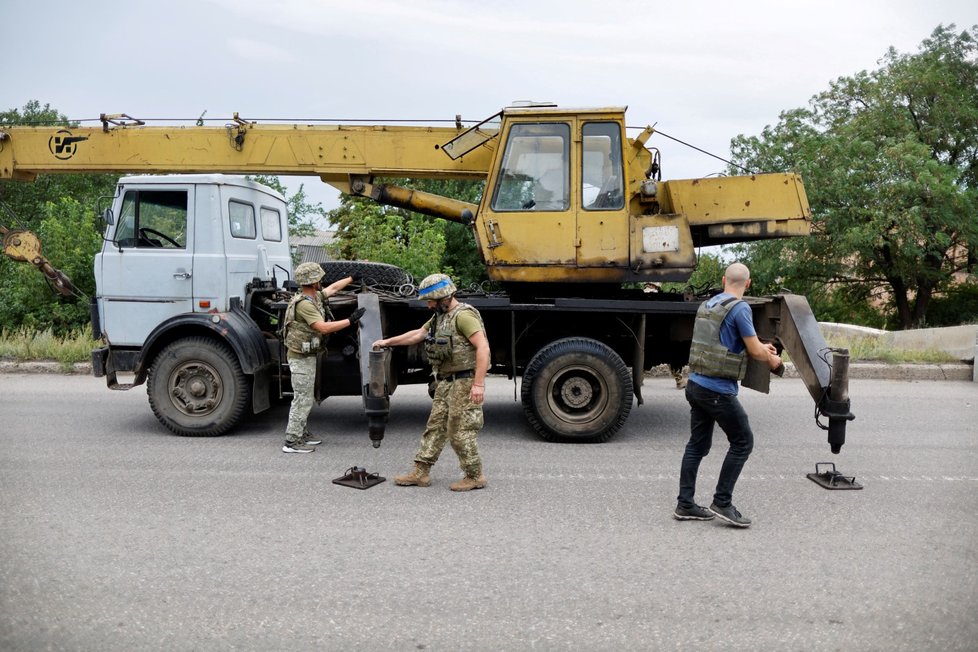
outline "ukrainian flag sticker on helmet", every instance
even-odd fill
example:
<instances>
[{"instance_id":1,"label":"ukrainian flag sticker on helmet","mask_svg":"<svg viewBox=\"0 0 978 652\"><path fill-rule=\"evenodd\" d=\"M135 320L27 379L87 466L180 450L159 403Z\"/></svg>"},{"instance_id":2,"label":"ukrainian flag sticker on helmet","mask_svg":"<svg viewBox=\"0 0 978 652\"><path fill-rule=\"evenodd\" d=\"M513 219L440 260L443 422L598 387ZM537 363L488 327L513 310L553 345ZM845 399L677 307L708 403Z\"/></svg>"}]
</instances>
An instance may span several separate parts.
<instances>
[{"instance_id":1,"label":"ukrainian flag sticker on helmet","mask_svg":"<svg viewBox=\"0 0 978 652\"><path fill-rule=\"evenodd\" d=\"M444 274L432 274L425 278L421 283L419 289L419 297L426 299L433 300L439 299L453 295L456 291L456 287L450 277Z\"/></svg>"}]
</instances>

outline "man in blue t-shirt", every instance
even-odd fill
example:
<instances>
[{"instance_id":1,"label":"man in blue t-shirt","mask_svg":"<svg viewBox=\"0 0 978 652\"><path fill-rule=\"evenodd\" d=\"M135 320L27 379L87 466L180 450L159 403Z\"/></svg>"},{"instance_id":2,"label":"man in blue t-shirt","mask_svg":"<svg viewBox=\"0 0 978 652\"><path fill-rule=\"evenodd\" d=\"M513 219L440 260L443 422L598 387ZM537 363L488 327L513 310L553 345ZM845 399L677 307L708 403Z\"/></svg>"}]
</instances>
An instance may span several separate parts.
<instances>
[{"instance_id":1,"label":"man in blue t-shirt","mask_svg":"<svg viewBox=\"0 0 978 652\"><path fill-rule=\"evenodd\" d=\"M773 372L783 364L774 346L760 341L753 326L752 312L747 303L741 300L750 284L749 268L740 263L733 263L726 269L723 279L723 292L707 301L697 314L690 357L690 373L685 395L691 407L691 435L682 458L678 504L673 516L679 520L710 520L716 517L738 527L748 527L751 522L732 505L732 493L736 482L752 450L753 436L746 413L738 400L738 381L743 378L747 356L767 364ZM714 424L718 424L728 438L729 448L722 465L712 504L709 509L696 505L694 498L696 479L700 461L710 452Z\"/></svg>"}]
</instances>

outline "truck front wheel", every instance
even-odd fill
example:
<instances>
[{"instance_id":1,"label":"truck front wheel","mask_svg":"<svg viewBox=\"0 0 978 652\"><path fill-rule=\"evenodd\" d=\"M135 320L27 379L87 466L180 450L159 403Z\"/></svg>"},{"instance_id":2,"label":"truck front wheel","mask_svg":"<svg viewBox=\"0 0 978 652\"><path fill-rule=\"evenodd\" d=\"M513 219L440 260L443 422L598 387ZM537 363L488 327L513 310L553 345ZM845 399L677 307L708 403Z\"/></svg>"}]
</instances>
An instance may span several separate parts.
<instances>
[{"instance_id":1,"label":"truck front wheel","mask_svg":"<svg viewBox=\"0 0 978 652\"><path fill-rule=\"evenodd\" d=\"M174 433L184 436L217 436L225 433L237 423L249 405L249 384L233 352L221 343L204 337L192 337L173 342L164 348L156 357L149 373L147 391L151 407L158 420Z\"/></svg>"},{"instance_id":2,"label":"truck front wheel","mask_svg":"<svg viewBox=\"0 0 978 652\"><path fill-rule=\"evenodd\" d=\"M619 355L606 345L596 340L585 338L565 338L549 344L534 355L524 372L521 389L522 404L528 421L546 441L604 442L611 438L627 420L633 399L631 374Z\"/></svg>"}]
</instances>

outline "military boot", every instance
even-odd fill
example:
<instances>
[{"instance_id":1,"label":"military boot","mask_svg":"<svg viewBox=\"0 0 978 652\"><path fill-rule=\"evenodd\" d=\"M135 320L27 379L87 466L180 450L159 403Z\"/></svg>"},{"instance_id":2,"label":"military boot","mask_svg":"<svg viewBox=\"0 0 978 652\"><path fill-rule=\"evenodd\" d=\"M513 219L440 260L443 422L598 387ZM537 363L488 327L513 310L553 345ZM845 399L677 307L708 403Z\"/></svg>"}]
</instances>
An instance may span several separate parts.
<instances>
[{"instance_id":1,"label":"military boot","mask_svg":"<svg viewBox=\"0 0 978 652\"><path fill-rule=\"evenodd\" d=\"M396 485L405 486L414 486L427 487L431 485L431 479L429 473L430 469L430 465L416 462L414 469L404 475L396 476L394 479Z\"/></svg>"},{"instance_id":2,"label":"military boot","mask_svg":"<svg viewBox=\"0 0 978 652\"><path fill-rule=\"evenodd\" d=\"M484 488L487 484L486 477L482 474L480 474L476 477L467 476L449 486L452 491L467 491Z\"/></svg>"}]
</instances>

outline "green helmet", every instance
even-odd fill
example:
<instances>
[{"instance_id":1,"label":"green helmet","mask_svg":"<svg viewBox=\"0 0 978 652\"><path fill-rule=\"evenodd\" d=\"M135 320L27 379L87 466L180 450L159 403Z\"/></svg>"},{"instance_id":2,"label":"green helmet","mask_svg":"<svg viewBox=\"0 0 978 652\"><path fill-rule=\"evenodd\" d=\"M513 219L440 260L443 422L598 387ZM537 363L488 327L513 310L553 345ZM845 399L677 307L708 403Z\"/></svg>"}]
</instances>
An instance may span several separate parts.
<instances>
[{"instance_id":1,"label":"green helmet","mask_svg":"<svg viewBox=\"0 0 978 652\"><path fill-rule=\"evenodd\" d=\"M306 262L297 266L295 270L295 281L301 286L311 285L321 280L325 274L320 264L312 262Z\"/></svg>"},{"instance_id":2,"label":"green helmet","mask_svg":"<svg viewBox=\"0 0 978 652\"><path fill-rule=\"evenodd\" d=\"M436 300L454 295L457 289L451 278L444 274L437 273L428 276L422 281L419 287L419 297L426 300Z\"/></svg>"}]
</instances>

